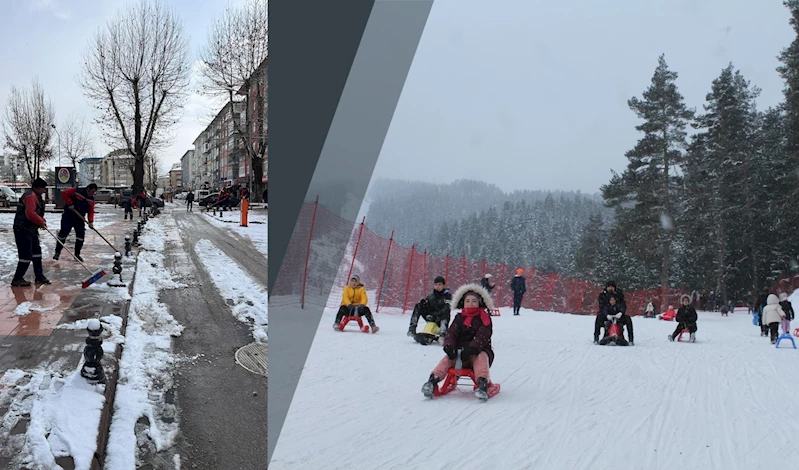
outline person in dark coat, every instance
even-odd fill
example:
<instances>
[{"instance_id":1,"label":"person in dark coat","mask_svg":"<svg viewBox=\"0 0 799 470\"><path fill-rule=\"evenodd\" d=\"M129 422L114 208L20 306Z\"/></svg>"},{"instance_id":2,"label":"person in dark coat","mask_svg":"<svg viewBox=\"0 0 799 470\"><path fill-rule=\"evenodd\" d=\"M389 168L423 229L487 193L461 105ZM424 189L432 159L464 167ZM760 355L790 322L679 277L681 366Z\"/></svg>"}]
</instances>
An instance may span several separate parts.
<instances>
[{"instance_id":1,"label":"person in dark coat","mask_svg":"<svg viewBox=\"0 0 799 470\"><path fill-rule=\"evenodd\" d=\"M491 291L495 288L495 283L491 274L485 274L481 281L481 285L490 295Z\"/></svg>"},{"instance_id":2,"label":"person in dark coat","mask_svg":"<svg viewBox=\"0 0 799 470\"><path fill-rule=\"evenodd\" d=\"M622 327L627 329L630 346L634 345L634 340L633 323L631 318L626 312L627 307L625 297L622 289L618 288L614 280L611 280L606 283L605 289L598 295L598 306L599 308L597 316L602 318L595 319L594 340L594 344L598 344L599 340L599 336L601 329L605 324L605 318L601 315L608 305L610 297L614 298L616 303L615 310L623 315L617 321Z\"/></svg>"},{"instance_id":3,"label":"person in dark coat","mask_svg":"<svg viewBox=\"0 0 799 470\"><path fill-rule=\"evenodd\" d=\"M667 337L670 341L674 341L683 329L688 329L690 333L690 342L695 342L695 333L697 330L697 324L698 316L695 308L690 305L691 301L690 297L686 295L681 296L682 305L678 310L676 316L677 326L673 333Z\"/></svg>"},{"instance_id":4,"label":"person in dark coat","mask_svg":"<svg viewBox=\"0 0 799 470\"><path fill-rule=\"evenodd\" d=\"M617 295L611 292L607 298L608 303L598 315L595 324L595 339L594 344L607 345L612 339L609 335L609 329L614 317L622 328L621 337L615 338L615 343L620 346L634 346L634 337L631 323L627 323L624 319L625 315L621 310L617 301ZM605 333L602 340L597 341L599 332L598 326L602 325L605 329ZM624 338L624 327L627 326L627 332L629 341Z\"/></svg>"},{"instance_id":5,"label":"person in dark coat","mask_svg":"<svg viewBox=\"0 0 799 470\"><path fill-rule=\"evenodd\" d=\"M520 315L520 310L523 298L526 291L526 281L523 275L523 269L518 269L516 274L511 281L510 285L513 296L513 307L514 315L516 316Z\"/></svg>"},{"instance_id":6,"label":"person in dark coat","mask_svg":"<svg viewBox=\"0 0 799 470\"><path fill-rule=\"evenodd\" d=\"M432 372L427 382L423 385L422 392L427 398L432 398L436 384L445 377L449 369L455 365L459 349L464 368L472 367L477 380L477 389L474 394L483 400L488 398L488 387L490 383L489 370L495 357L492 347L492 340L493 328L490 312L494 305L488 291L478 284L466 284L457 289L452 298L452 305L461 310L454 318L445 338L443 348L446 355L438 364Z\"/></svg>"},{"instance_id":7,"label":"person in dark coat","mask_svg":"<svg viewBox=\"0 0 799 470\"><path fill-rule=\"evenodd\" d=\"M187 205L187 212L193 212L193 202L195 198L194 192L190 190L186 197Z\"/></svg>"},{"instance_id":8,"label":"person in dark coat","mask_svg":"<svg viewBox=\"0 0 799 470\"><path fill-rule=\"evenodd\" d=\"M432 293L415 305L411 318L409 329L407 335L414 338L422 344L429 344L445 336L450 322L450 301L453 299L450 290L445 287L446 282L445 278L441 276L437 276L434 280L434 288ZM434 331L430 333L421 333L417 334L416 330L420 317L430 324Z\"/></svg>"},{"instance_id":9,"label":"person in dark coat","mask_svg":"<svg viewBox=\"0 0 799 470\"><path fill-rule=\"evenodd\" d=\"M56 242L55 251L53 259L58 260L66 240L73 228L75 229L76 239L73 255L80 261L84 261L80 254L84 244L86 223L87 217L89 227L93 229L93 225L95 212L95 202L94 197L98 187L94 182L83 188L72 187L61 191L65 206L64 210L62 214L60 230L58 234L58 240L61 242Z\"/></svg>"},{"instance_id":10,"label":"person in dark coat","mask_svg":"<svg viewBox=\"0 0 799 470\"><path fill-rule=\"evenodd\" d=\"M625 297L622 289L618 288L614 280L611 280L606 283L605 289L598 295L598 312L601 312L604 307L608 304L608 297L613 293L616 297L616 302L621 310L621 312L626 314L626 306L627 308Z\"/></svg>"},{"instance_id":11,"label":"person in dark coat","mask_svg":"<svg viewBox=\"0 0 799 470\"><path fill-rule=\"evenodd\" d=\"M32 188L26 191L19 199L13 225L14 238L18 252L18 264L11 283L11 287L26 287L32 284L23 278L32 262L36 284L48 284L52 283L43 275L43 269L41 249L38 232L39 228L48 228L44 217L45 211L45 205L42 195L46 190L47 185L46 181L37 177L32 184Z\"/></svg>"},{"instance_id":12,"label":"person in dark coat","mask_svg":"<svg viewBox=\"0 0 799 470\"><path fill-rule=\"evenodd\" d=\"M763 324L762 317L763 319L763 310L767 304L767 300L769 295L769 290L767 286L765 286L760 293L757 298L755 305L756 310L758 313L758 323L761 329L761 336L768 336L768 326Z\"/></svg>"},{"instance_id":13,"label":"person in dark coat","mask_svg":"<svg viewBox=\"0 0 799 470\"><path fill-rule=\"evenodd\" d=\"M779 298L780 302L779 303L783 310L786 315L786 320L793 321L795 315L794 310L791 303L788 299L788 295L784 292L779 294Z\"/></svg>"}]
</instances>

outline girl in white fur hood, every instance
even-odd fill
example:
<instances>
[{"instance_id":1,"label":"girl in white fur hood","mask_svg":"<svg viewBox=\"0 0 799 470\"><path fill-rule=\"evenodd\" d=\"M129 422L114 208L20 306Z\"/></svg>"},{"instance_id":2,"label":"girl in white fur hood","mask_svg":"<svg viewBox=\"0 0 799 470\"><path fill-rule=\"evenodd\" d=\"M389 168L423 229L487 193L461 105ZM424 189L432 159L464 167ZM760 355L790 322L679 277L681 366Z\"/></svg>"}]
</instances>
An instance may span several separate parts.
<instances>
[{"instance_id":1,"label":"girl in white fur hood","mask_svg":"<svg viewBox=\"0 0 799 470\"><path fill-rule=\"evenodd\" d=\"M764 326L768 326L770 333L771 344L776 343L778 335L778 329L781 322L786 316L786 315L779 303L778 297L774 294L769 294L767 298L766 305L763 309L763 313L762 322Z\"/></svg>"}]
</instances>

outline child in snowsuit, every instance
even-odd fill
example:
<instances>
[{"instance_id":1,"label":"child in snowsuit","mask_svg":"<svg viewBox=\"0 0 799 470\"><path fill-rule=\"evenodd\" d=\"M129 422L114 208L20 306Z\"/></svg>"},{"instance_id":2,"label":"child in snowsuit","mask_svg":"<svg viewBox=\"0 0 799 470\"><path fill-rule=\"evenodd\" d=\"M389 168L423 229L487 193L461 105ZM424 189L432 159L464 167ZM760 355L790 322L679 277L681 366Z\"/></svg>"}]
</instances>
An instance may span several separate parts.
<instances>
[{"instance_id":1,"label":"child in snowsuit","mask_svg":"<svg viewBox=\"0 0 799 470\"><path fill-rule=\"evenodd\" d=\"M625 317L630 318L622 312L621 307L617 302L617 296L611 293L607 298L608 303L597 316L595 323L594 344L606 345L611 339L608 335L609 329L612 322L612 317L616 318L618 323L622 328L622 337L615 340L616 344L621 346L634 345L634 337L632 323L625 320ZM599 333L602 326L606 329L602 341L599 340ZM623 330L626 325L627 329L629 342L623 338Z\"/></svg>"},{"instance_id":2,"label":"child in snowsuit","mask_svg":"<svg viewBox=\"0 0 799 470\"><path fill-rule=\"evenodd\" d=\"M523 275L523 269L518 269L516 274L513 278L510 284L511 289L513 293L513 307L514 315L516 316L520 315L520 310L522 302L523 297L526 291L526 281Z\"/></svg>"},{"instance_id":3,"label":"child in snowsuit","mask_svg":"<svg viewBox=\"0 0 799 470\"><path fill-rule=\"evenodd\" d=\"M443 342L443 338L446 334L450 319L450 302L452 298L451 292L445 288L446 281L444 277L438 275L434 280L434 289L432 293L415 305L411 319L409 329L407 335L414 338L421 344L430 344L434 341L438 340ZM416 331L418 323L420 317L424 318L428 324L425 329L426 331L417 335Z\"/></svg>"},{"instance_id":4,"label":"child in snowsuit","mask_svg":"<svg viewBox=\"0 0 799 470\"><path fill-rule=\"evenodd\" d=\"M763 309L762 323L769 329L771 342L772 344L776 343L779 325L784 318L786 318L786 314L783 310L780 304L777 296L773 294L768 295L766 305Z\"/></svg>"},{"instance_id":5,"label":"child in snowsuit","mask_svg":"<svg viewBox=\"0 0 799 470\"><path fill-rule=\"evenodd\" d=\"M124 208L124 219L127 220L129 215L131 220L133 220L133 210L135 203L135 199L132 197L123 199L121 206Z\"/></svg>"},{"instance_id":6,"label":"child in snowsuit","mask_svg":"<svg viewBox=\"0 0 799 470\"><path fill-rule=\"evenodd\" d=\"M683 329L688 329L690 333L690 342L695 342L695 333L697 330L697 324L698 316L696 310L690 304L690 297L684 294L681 298L682 305L678 310L675 318L678 324L673 334L668 336L669 341L674 341Z\"/></svg>"},{"instance_id":7,"label":"child in snowsuit","mask_svg":"<svg viewBox=\"0 0 799 470\"><path fill-rule=\"evenodd\" d=\"M342 302L333 326L334 330L339 330L340 323L344 316L362 316L366 317L373 333L380 331L376 325L371 312L367 305L368 300L364 285L360 282L360 278L357 274L352 276L347 286L345 286L342 295Z\"/></svg>"},{"instance_id":8,"label":"child in snowsuit","mask_svg":"<svg viewBox=\"0 0 799 470\"><path fill-rule=\"evenodd\" d=\"M768 328L767 324L763 320L763 311L767 303L768 296L770 295L768 287L766 285L760 293L756 301L756 307L758 314L758 323L760 327L761 331L761 336L768 336Z\"/></svg>"},{"instance_id":9,"label":"child in snowsuit","mask_svg":"<svg viewBox=\"0 0 799 470\"><path fill-rule=\"evenodd\" d=\"M794 318L794 311L791 302L787 298L787 294L783 292L779 296L780 301L780 305L786 315L785 319L782 320L783 333L790 334L790 323Z\"/></svg>"},{"instance_id":10,"label":"child in snowsuit","mask_svg":"<svg viewBox=\"0 0 799 470\"><path fill-rule=\"evenodd\" d=\"M445 338L443 348L446 355L438 364L432 372L428 380L422 387L423 394L428 398L432 398L436 384L446 377L449 368L454 367L459 350L464 369L471 366L477 379L478 388L474 391L477 397L484 400L488 398L488 387L490 383L489 369L494 359L494 353L491 342L493 329L490 312L494 305L487 290L476 284L469 284L459 287L453 296L452 303L456 308L462 310L454 318Z\"/></svg>"},{"instance_id":11,"label":"child in snowsuit","mask_svg":"<svg viewBox=\"0 0 799 470\"><path fill-rule=\"evenodd\" d=\"M650 301L647 305L645 311L645 315L643 315L647 318L654 318L655 314L654 313L654 306L652 302Z\"/></svg>"}]
</instances>

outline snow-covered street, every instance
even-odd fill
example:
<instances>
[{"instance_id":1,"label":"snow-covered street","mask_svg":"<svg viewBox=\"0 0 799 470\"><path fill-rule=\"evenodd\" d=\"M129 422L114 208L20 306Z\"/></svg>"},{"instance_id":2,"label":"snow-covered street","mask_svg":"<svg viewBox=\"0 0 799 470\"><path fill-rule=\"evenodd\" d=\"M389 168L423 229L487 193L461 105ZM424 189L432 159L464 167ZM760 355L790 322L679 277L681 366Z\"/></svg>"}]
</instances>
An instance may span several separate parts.
<instances>
[{"instance_id":1,"label":"snow-covered street","mask_svg":"<svg viewBox=\"0 0 799 470\"><path fill-rule=\"evenodd\" d=\"M410 315L378 314L376 320L381 329L378 334L364 334L349 326L344 333L331 330L335 311L328 309L321 320L269 469L325 468L330 470L473 469L645 469L649 470L700 469L759 469L790 468L798 458L795 440L799 427L791 412L799 379L794 372L799 364L799 354L786 339L777 350L752 324L752 317L744 312L721 317L719 313L700 312L696 344L667 341L676 323L634 317L635 347L596 346L591 343L594 317L524 310L515 318L509 308L502 308L502 317L494 317L493 343L496 356L490 378L501 384L501 392L486 403L479 402L467 387L430 401L423 397L420 388L444 353L439 345L421 346L405 335ZM799 306L799 295L793 294L792 303ZM314 442L314 452L308 452L308 442Z\"/></svg>"},{"instance_id":2,"label":"snow-covered street","mask_svg":"<svg viewBox=\"0 0 799 470\"><path fill-rule=\"evenodd\" d=\"M268 322L265 273L258 265L265 262L266 221L233 231L234 225L197 214L181 214L178 205L168 204L162 214L148 221L140 238L133 290L106 285L110 275L83 291L55 281L51 293L44 288L20 292L4 296L8 327L3 345L7 352L34 357L22 362L6 354L0 357L7 366L0 370L0 436L5 445L0 448L0 467L12 469L90 468L97 444L107 385L89 385L80 375L87 323L102 303L114 313L99 315L103 329L103 362L107 378L118 365L112 360L117 344L123 345L105 456L105 469L131 469L146 465L156 469L180 468L181 462L201 468L219 468L235 460L237 468L258 468L259 459L254 456L266 449L265 418L262 433L251 433L251 443L241 436L259 427L254 421L265 415L266 379L238 365L234 352L254 340L266 344ZM98 214L97 229L122 231L114 243L123 246L122 235L136 224L119 220L122 211L103 206ZM102 266L110 274L112 257L97 236L87 238L87 263ZM0 234L0 244L10 245L12 253L0 258L1 279L6 281L17 260L13 240L6 231ZM66 273L80 277L78 263L45 261L45 269L54 281ZM208 450L202 427L217 428L215 450ZM134 269L133 258L124 260L124 280L130 284ZM130 300L125 335L121 305ZM52 353L40 354L33 341L44 342ZM251 450L230 456L236 445L247 445ZM33 337L19 336L27 328L35 328ZM41 241L46 261L49 241ZM241 388L241 398L227 387ZM48 220L58 220L59 214L48 214ZM264 242L263 253L257 248L260 240ZM214 412L227 413L227 420Z\"/></svg>"}]
</instances>

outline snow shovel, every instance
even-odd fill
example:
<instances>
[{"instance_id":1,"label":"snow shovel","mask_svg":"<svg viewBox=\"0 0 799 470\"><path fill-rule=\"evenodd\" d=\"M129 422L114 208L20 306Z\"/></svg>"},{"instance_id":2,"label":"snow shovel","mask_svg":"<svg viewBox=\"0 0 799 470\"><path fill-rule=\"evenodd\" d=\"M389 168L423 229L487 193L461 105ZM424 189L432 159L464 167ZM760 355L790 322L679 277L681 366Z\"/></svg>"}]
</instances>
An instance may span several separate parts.
<instances>
[{"instance_id":1,"label":"snow shovel","mask_svg":"<svg viewBox=\"0 0 799 470\"><path fill-rule=\"evenodd\" d=\"M115 252L119 252L114 245L109 242L99 231L92 226L91 229L101 237L114 251ZM82 219L84 220L84 223L88 224L81 214L75 210L72 206L71 210Z\"/></svg>"},{"instance_id":2,"label":"snow shovel","mask_svg":"<svg viewBox=\"0 0 799 470\"><path fill-rule=\"evenodd\" d=\"M76 257L69 251L61 240L47 228L45 226L44 228L47 232L56 239L56 240L68 254L72 256L90 273L90 276L81 283L83 290L99 280L106 275L105 271L101 268L96 271L92 271L81 261Z\"/></svg>"}]
</instances>

